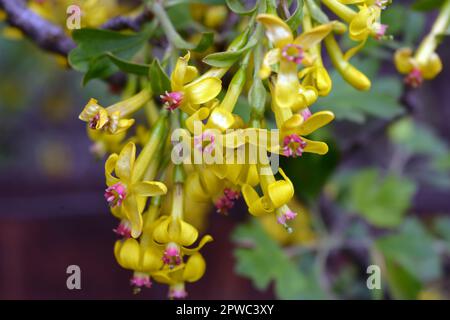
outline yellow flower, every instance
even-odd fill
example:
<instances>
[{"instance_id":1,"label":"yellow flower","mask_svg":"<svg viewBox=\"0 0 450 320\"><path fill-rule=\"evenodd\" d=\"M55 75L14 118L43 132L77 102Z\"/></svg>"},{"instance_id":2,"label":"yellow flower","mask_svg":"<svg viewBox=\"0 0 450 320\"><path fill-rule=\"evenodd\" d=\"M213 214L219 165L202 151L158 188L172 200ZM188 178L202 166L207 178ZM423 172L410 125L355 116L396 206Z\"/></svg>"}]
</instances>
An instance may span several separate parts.
<instances>
[{"instance_id":1,"label":"yellow flower","mask_svg":"<svg viewBox=\"0 0 450 320\"><path fill-rule=\"evenodd\" d=\"M140 181L136 179L136 172L135 160L136 148L134 144L130 142L121 150L120 155L114 154L110 155L105 164L105 168L106 182L108 187L105 192L105 198L111 207L119 206L123 211L123 215L131 222L131 235L135 238L139 236L142 230L143 223L142 214L147 198L167 193L167 189L164 183L152 181ZM111 175L114 172L116 176Z\"/></svg>"},{"instance_id":2,"label":"yellow flower","mask_svg":"<svg viewBox=\"0 0 450 320\"><path fill-rule=\"evenodd\" d=\"M413 87L417 87L421 85L424 80L430 80L436 77L442 70L442 63L440 58L436 52L432 52L427 56L418 60L417 56L413 57L411 48L403 48L398 50L397 50L394 56L394 60L397 70L402 74L406 74L405 82Z\"/></svg>"},{"instance_id":3,"label":"yellow flower","mask_svg":"<svg viewBox=\"0 0 450 320\"><path fill-rule=\"evenodd\" d=\"M326 48L331 60L333 65L340 74L342 78L355 88L359 90L366 91L370 89L371 85L371 81L360 71L353 66L348 61L344 56L332 33L325 38L325 42Z\"/></svg>"},{"instance_id":4,"label":"yellow flower","mask_svg":"<svg viewBox=\"0 0 450 320\"><path fill-rule=\"evenodd\" d=\"M138 243L137 239L130 238L116 241L114 248L114 254L117 261L122 268L135 271L130 283L136 288L147 287L151 286L150 276L149 275L161 269L163 265L162 258L162 252L157 246L144 246Z\"/></svg>"},{"instance_id":5,"label":"yellow flower","mask_svg":"<svg viewBox=\"0 0 450 320\"><path fill-rule=\"evenodd\" d=\"M195 80L198 76L198 72L196 68L188 65L190 57L189 51L185 56L178 59L174 70L171 76L171 92L161 96L161 99L164 103L167 109L172 110L179 108L183 111L189 114L193 114L197 110L199 105L206 103L214 99L221 92L221 79L214 77L202 77Z\"/></svg>"},{"instance_id":6,"label":"yellow flower","mask_svg":"<svg viewBox=\"0 0 450 320\"><path fill-rule=\"evenodd\" d=\"M190 246L198 239L198 231L190 224L179 217L167 216L162 216L157 223L153 235L154 241L161 247L166 247L162 259L162 261L167 265L172 266L182 264L184 255L192 255L199 251L205 244L213 240L212 236L206 235L201 239L198 246L194 248L187 248Z\"/></svg>"},{"instance_id":7,"label":"yellow flower","mask_svg":"<svg viewBox=\"0 0 450 320\"><path fill-rule=\"evenodd\" d=\"M199 280L204 274L206 269L206 264L204 259L200 253L195 253L188 258L187 262L173 268L167 267L157 272L153 273L153 277L157 282L169 285L169 298L183 298L187 297L187 293L185 289L185 282L195 282Z\"/></svg>"},{"instance_id":8,"label":"yellow flower","mask_svg":"<svg viewBox=\"0 0 450 320\"><path fill-rule=\"evenodd\" d=\"M272 213L276 214L278 223L290 231L291 231L286 222L295 218L298 215L288 207L288 204L292 199L294 195L294 188L292 183L281 168L278 169L284 180L276 180L269 165L260 165L260 183L263 195L261 197L258 193L251 185L242 185L242 193L250 213L255 216L260 216Z\"/></svg>"},{"instance_id":9,"label":"yellow flower","mask_svg":"<svg viewBox=\"0 0 450 320\"><path fill-rule=\"evenodd\" d=\"M325 24L314 28L303 33L294 39L292 32L288 25L277 16L269 14L260 14L256 19L266 27L266 35L275 48L266 53L260 73L261 78L267 78L270 74L271 66L279 62L279 67L277 81L275 86L274 97L278 104L282 108L289 108L295 111L309 106L303 104L304 100L297 97L301 94L301 88L297 74L297 66L300 64L310 65L316 57L312 57L308 54L308 50L322 41L332 30L333 23Z\"/></svg>"},{"instance_id":10,"label":"yellow flower","mask_svg":"<svg viewBox=\"0 0 450 320\"><path fill-rule=\"evenodd\" d=\"M349 33L350 39L361 42L359 44L349 50L345 55L345 60L349 60L354 55L363 48L369 36L373 36L377 39L381 39L385 34L388 26L380 23L381 11L387 6L387 1L383 0L339 0L323 0L323 2L326 6L343 20L349 24ZM346 6L348 4L357 4L360 11L356 12Z\"/></svg>"},{"instance_id":11,"label":"yellow flower","mask_svg":"<svg viewBox=\"0 0 450 320\"><path fill-rule=\"evenodd\" d=\"M102 130L112 134L117 134L125 131L134 124L134 119L123 119L133 113L143 106L150 98L150 94L148 90L144 90L130 98L105 108L99 105L97 100L91 99L80 114L79 119L88 123L89 128L97 130Z\"/></svg>"},{"instance_id":12,"label":"yellow flower","mask_svg":"<svg viewBox=\"0 0 450 320\"><path fill-rule=\"evenodd\" d=\"M108 134L107 132L95 130L87 127L87 132L88 136L93 143L90 148L90 152L97 158L101 158L108 153L120 152L121 148L123 145L122 143L126 136L126 132L124 131L117 134Z\"/></svg>"}]
</instances>

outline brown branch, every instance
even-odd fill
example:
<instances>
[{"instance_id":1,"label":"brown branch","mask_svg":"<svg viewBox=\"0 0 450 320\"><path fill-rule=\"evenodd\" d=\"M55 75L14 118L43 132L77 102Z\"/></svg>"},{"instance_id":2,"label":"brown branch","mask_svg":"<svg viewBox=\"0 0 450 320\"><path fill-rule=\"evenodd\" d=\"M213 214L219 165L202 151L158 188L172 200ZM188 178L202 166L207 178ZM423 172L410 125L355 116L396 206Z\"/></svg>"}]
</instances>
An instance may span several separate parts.
<instances>
[{"instance_id":1,"label":"brown branch","mask_svg":"<svg viewBox=\"0 0 450 320\"><path fill-rule=\"evenodd\" d=\"M134 17L130 17L118 16L111 19L104 23L100 28L105 29L117 31L121 30L130 29L135 31L139 31L144 23L152 19L154 14L145 8L142 13Z\"/></svg>"},{"instance_id":2,"label":"brown branch","mask_svg":"<svg viewBox=\"0 0 450 320\"><path fill-rule=\"evenodd\" d=\"M10 25L19 29L37 45L41 48L47 51L67 56L70 51L76 46L73 40L66 34L62 28L46 20L28 8L25 1L21 0L0 0L0 6L5 12L7 16L7 21Z\"/></svg>"}]
</instances>

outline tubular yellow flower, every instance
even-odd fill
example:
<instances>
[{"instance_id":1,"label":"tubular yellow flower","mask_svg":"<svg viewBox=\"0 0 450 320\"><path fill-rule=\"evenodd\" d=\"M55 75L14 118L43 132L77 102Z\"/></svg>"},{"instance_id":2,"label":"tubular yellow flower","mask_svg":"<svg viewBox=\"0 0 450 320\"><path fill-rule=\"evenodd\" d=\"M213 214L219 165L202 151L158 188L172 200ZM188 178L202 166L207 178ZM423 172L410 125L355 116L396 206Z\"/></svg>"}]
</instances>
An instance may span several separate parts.
<instances>
[{"instance_id":1,"label":"tubular yellow flower","mask_svg":"<svg viewBox=\"0 0 450 320\"><path fill-rule=\"evenodd\" d=\"M169 285L169 298L187 298L187 293L185 289L185 282L190 282L190 283L198 281L204 275L206 268L206 263L204 259L200 253L195 253L188 258L187 262L173 268L167 267L157 272L153 273L153 277L157 282Z\"/></svg>"},{"instance_id":2,"label":"tubular yellow flower","mask_svg":"<svg viewBox=\"0 0 450 320\"><path fill-rule=\"evenodd\" d=\"M446 1L441 9L440 13L433 26L431 31L423 40L414 56L412 50L408 48L403 48L396 51L394 58L395 65L398 71L403 74L407 74L404 81L411 86L416 87L420 86L424 79L429 80L435 78L442 70L442 63L440 58L435 51L439 42L438 38L440 34L445 32L448 27L450 18L450 1Z\"/></svg>"},{"instance_id":3,"label":"tubular yellow flower","mask_svg":"<svg viewBox=\"0 0 450 320\"><path fill-rule=\"evenodd\" d=\"M347 81L351 85L355 88L359 90L366 91L370 89L371 83L369 79L362 72L357 69L346 60L343 55L341 50L338 45L333 35L330 35L325 38L325 43L327 51L335 68L339 72L343 79Z\"/></svg>"},{"instance_id":4,"label":"tubular yellow flower","mask_svg":"<svg viewBox=\"0 0 450 320\"><path fill-rule=\"evenodd\" d=\"M297 68L299 64L303 64L310 65L316 57L312 57L308 54L308 50L322 41L333 29L333 23L324 24L307 31L303 33L294 39L292 32L288 25L277 16L269 14L259 14L257 20L265 26L267 38L272 42L275 48L267 53L264 59L262 69L259 75L264 78L270 76L270 65L280 62L277 80L274 93L274 98L280 107L298 110L307 106L297 105L304 100L298 99L298 95L301 95L301 89L297 73Z\"/></svg>"},{"instance_id":5,"label":"tubular yellow flower","mask_svg":"<svg viewBox=\"0 0 450 320\"><path fill-rule=\"evenodd\" d=\"M279 171L284 180L276 180L269 165L262 165L260 168L260 183L263 194L263 196L259 196L256 190L250 185L242 185L242 193L250 213L255 216L259 216L271 213L275 213L283 220L279 220L279 223L285 225L286 221L295 217L295 213L291 212L287 206L287 203L291 200L294 195L294 188L291 182L280 167Z\"/></svg>"},{"instance_id":6,"label":"tubular yellow flower","mask_svg":"<svg viewBox=\"0 0 450 320\"><path fill-rule=\"evenodd\" d=\"M197 252L207 243L213 240L212 236L207 235L202 238L196 248L187 248L190 246L198 239L198 231L191 225L183 220L184 201L183 192L183 187L182 183L175 183L172 200L171 216L164 216L159 219L153 233L153 238L156 243L162 247L165 247L163 262L171 267L182 264L184 255L191 255Z\"/></svg>"},{"instance_id":7,"label":"tubular yellow flower","mask_svg":"<svg viewBox=\"0 0 450 320\"><path fill-rule=\"evenodd\" d=\"M163 265L162 259L163 253L157 246L144 246L138 243L137 239L130 238L116 241L114 248L114 254L118 263L122 268L135 271L130 283L136 288L147 287L151 287L150 274L161 269Z\"/></svg>"},{"instance_id":8,"label":"tubular yellow flower","mask_svg":"<svg viewBox=\"0 0 450 320\"><path fill-rule=\"evenodd\" d=\"M150 98L150 94L148 90L142 90L141 92L130 98L105 108L99 105L97 100L91 99L80 114L79 119L88 123L89 128L97 130L103 130L111 134L117 134L125 131L134 124L134 119L123 119L140 109Z\"/></svg>"},{"instance_id":9,"label":"tubular yellow flower","mask_svg":"<svg viewBox=\"0 0 450 320\"><path fill-rule=\"evenodd\" d=\"M135 170L135 158L136 148L134 143L129 142L123 149L119 155L113 154L108 158L105 164L105 168L106 182L108 187L105 192L105 198L111 207L119 206L131 224L131 235L136 239L141 233L143 225L142 214L147 198L167 193L167 189L164 183L152 181L138 181L132 178ZM116 176L111 175L114 171Z\"/></svg>"},{"instance_id":10,"label":"tubular yellow flower","mask_svg":"<svg viewBox=\"0 0 450 320\"><path fill-rule=\"evenodd\" d=\"M348 1L328 0L321 1L331 10L343 20L349 24L349 33L350 39L361 42L344 55L345 60L349 60L354 55L363 48L369 36L372 36L377 39L381 39L385 34L388 26L380 23L381 10L386 9L387 1L383 0L350 0ZM348 4L357 4L360 11L356 12L345 5Z\"/></svg>"},{"instance_id":11,"label":"tubular yellow flower","mask_svg":"<svg viewBox=\"0 0 450 320\"><path fill-rule=\"evenodd\" d=\"M164 103L166 108L172 111L178 108L187 113L192 114L197 110L199 105L206 103L214 99L221 92L221 80L216 77L201 77L197 79L198 73L196 68L188 65L190 57L189 51L185 56L178 59L174 70L171 76L171 88L172 92L168 92L164 95L160 97Z\"/></svg>"}]
</instances>

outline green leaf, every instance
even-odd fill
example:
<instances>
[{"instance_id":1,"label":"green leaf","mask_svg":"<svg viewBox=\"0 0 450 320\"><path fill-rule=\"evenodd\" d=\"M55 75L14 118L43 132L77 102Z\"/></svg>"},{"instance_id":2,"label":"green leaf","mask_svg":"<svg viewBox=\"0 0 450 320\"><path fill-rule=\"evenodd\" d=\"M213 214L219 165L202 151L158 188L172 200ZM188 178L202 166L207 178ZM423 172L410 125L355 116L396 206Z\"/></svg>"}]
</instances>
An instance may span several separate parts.
<instances>
[{"instance_id":1,"label":"green leaf","mask_svg":"<svg viewBox=\"0 0 450 320\"><path fill-rule=\"evenodd\" d=\"M439 8L443 5L446 0L416 0L412 7L414 9L420 11L427 11Z\"/></svg>"},{"instance_id":2,"label":"green leaf","mask_svg":"<svg viewBox=\"0 0 450 320\"><path fill-rule=\"evenodd\" d=\"M214 32L209 32L203 33L201 38L197 45L190 43L186 41L179 35L174 26L163 6L158 2L152 2L151 9L155 15L156 19L160 22L161 26L164 31L166 36L173 45L179 49L183 49L190 50L198 52L203 52L212 45L214 38Z\"/></svg>"},{"instance_id":3,"label":"green leaf","mask_svg":"<svg viewBox=\"0 0 450 320\"><path fill-rule=\"evenodd\" d=\"M391 258L385 258L386 268L387 275L386 276L391 295L396 299L407 300L415 300L422 288L422 285L419 280L393 259Z\"/></svg>"},{"instance_id":4,"label":"green leaf","mask_svg":"<svg viewBox=\"0 0 450 320\"><path fill-rule=\"evenodd\" d=\"M441 266L441 260L439 255L434 248L434 240L417 219L408 219L401 227L398 233L381 237L376 242L376 246L384 256L385 258L402 267L408 273L418 281L423 282L427 282L435 280L440 277L442 273Z\"/></svg>"},{"instance_id":5,"label":"green leaf","mask_svg":"<svg viewBox=\"0 0 450 320\"><path fill-rule=\"evenodd\" d=\"M266 290L271 282L273 281L275 285L275 291L278 297L282 299L288 299L311 298L311 292L317 291L310 279L303 274L292 261L288 259L279 246L262 228L258 221L252 220L251 222L237 227L233 233L232 238L234 242L241 243L251 243L253 248L239 248L235 249L234 253L236 260L236 272L240 275L245 276L251 279L256 288L260 290Z\"/></svg>"},{"instance_id":6,"label":"green leaf","mask_svg":"<svg viewBox=\"0 0 450 320\"><path fill-rule=\"evenodd\" d=\"M162 68L158 60L154 59L150 67L149 74L151 87L154 94L157 95L163 94L167 91L171 91L171 86L170 79Z\"/></svg>"},{"instance_id":7,"label":"green leaf","mask_svg":"<svg viewBox=\"0 0 450 320\"><path fill-rule=\"evenodd\" d=\"M415 183L405 178L390 174L382 178L380 172L376 169L368 169L360 171L354 175L350 182L350 186L348 204L349 210L361 215L370 223L376 226L383 227L394 227L398 225L402 222L404 215L409 207L416 188Z\"/></svg>"},{"instance_id":8,"label":"green leaf","mask_svg":"<svg viewBox=\"0 0 450 320\"><path fill-rule=\"evenodd\" d=\"M246 9L241 3L239 0L226 0L226 3L230 10L237 14L242 15L250 15L254 13L258 7L259 6L259 2L257 1L254 7L250 9Z\"/></svg>"},{"instance_id":9,"label":"green leaf","mask_svg":"<svg viewBox=\"0 0 450 320\"><path fill-rule=\"evenodd\" d=\"M109 59L104 55L111 54L122 60L129 60L141 49L149 35L148 30L137 34L124 34L117 32L107 30L93 29L86 28L73 31L73 40L77 43L77 47L70 52L69 57L69 63L74 69L86 73L84 80L85 83L94 78L105 78L118 70L117 66Z\"/></svg>"},{"instance_id":10,"label":"green leaf","mask_svg":"<svg viewBox=\"0 0 450 320\"><path fill-rule=\"evenodd\" d=\"M234 51L229 51L221 52L210 54L201 60L210 66L223 68L230 67L239 60L242 55L252 48L257 44L257 39L253 36L244 47L238 50Z\"/></svg>"},{"instance_id":11,"label":"green leaf","mask_svg":"<svg viewBox=\"0 0 450 320\"><path fill-rule=\"evenodd\" d=\"M318 4L313 0L305 0L305 2L307 6L312 18L317 22L321 24L325 24L329 22L329 18L328 17L322 10Z\"/></svg>"},{"instance_id":12,"label":"green leaf","mask_svg":"<svg viewBox=\"0 0 450 320\"><path fill-rule=\"evenodd\" d=\"M286 22L293 32L297 31L297 30L300 25L302 21L303 13L303 0L296 0L297 5L295 10L293 14L286 20Z\"/></svg>"},{"instance_id":13,"label":"green leaf","mask_svg":"<svg viewBox=\"0 0 450 320\"><path fill-rule=\"evenodd\" d=\"M443 156L447 154L448 149L444 141L437 136L430 128L416 122L411 118L405 118L395 123L389 127L388 134L391 140L401 148L411 153L414 153L426 155L433 157Z\"/></svg>"},{"instance_id":14,"label":"green leaf","mask_svg":"<svg viewBox=\"0 0 450 320\"><path fill-rule=\"evenodd\" d=\"M106 54L106 56L122 71L138 75L148 75L149 73L150 65L144 64L139 64L128 61L120 58L116 56L111 53Z\"/></svg>"},{"instance_id":15,"label":"green leaf","mask_svg":"<svg viewBox=\"0 0 450 320\"><path fill-rule=\"evenodd\" d=\"M444 216L443 216L436 218L433 222L433 229L439 236L445 240L450 251L450 217Z\"/></svg>"}]
</instances>

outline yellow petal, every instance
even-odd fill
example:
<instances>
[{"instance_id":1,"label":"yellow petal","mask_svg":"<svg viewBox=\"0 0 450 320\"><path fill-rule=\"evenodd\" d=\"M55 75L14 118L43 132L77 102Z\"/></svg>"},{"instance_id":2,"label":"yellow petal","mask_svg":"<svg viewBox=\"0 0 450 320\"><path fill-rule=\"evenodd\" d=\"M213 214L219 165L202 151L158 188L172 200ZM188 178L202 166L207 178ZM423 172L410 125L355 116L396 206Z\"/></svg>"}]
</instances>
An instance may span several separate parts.
<instances>
[{"instance_id":1,"label":"yellow petal","mask_svg":"<svg viewBox=\"0 0 450 320\"><path fill-rule=\"evenodd\" d=\"M430 80L434 78L441 72L443 67L442 64L440 57L434 52L433 52L424 66L420 68L422 72L423 78L427 80Z\"/></svg>"},{"instance_id":2,"label":"yellow petal","mask_svg":"<svg viewBox=\"0 0 450 320\"><path fill-rule=\"evenodd\" d=\"M275 48L275 49L270 50L265 54L261 68L259 71L259 74L260 78L265 79L269 77L271 73L271 66L276 64L279 62L280 58L280 54L281 52L279 48Z\"/></svg>"},{"instance_id":3,"label":"yellow petal","mask_svg":"<svg viewBox=\"0 0 450 320\"><path fill-rule=\"evenodd\" d=\"M152 274L152 277L156 282L169 285L174 285L176 282L168 275L170 274L172 270L168 269L164 270L158 271Z\"/></svg>"},{"instance_id":4,"label":"yellow petal","mask_svg":"<svg viewBox=\"0 0 450 320\"><path fill-rule=\"evenodd\" d=\"M270 184L268 187L268 195L274 207L278 208L288 203L292 198L294 194L294 189L292 184L288 177L284 173L280 167L279 171L285 180L280 180Z\"/></svg>"},{"instance_id":5,"label":"yellow petal","mask_svg":"<svg viewBox=\"0 0 450 320\"><path fill-rule=\"evenodd\" d=\"M333 23L328 23L316 27L299 35L294 41L295 45L300 45L304 50L308 50L310 48L315 46L321 42L333 29Z\"/></svg>"},{"instance_id":6,"label":"yellow petal","mask_svg":"<svg viewBox=\"0 0 450 320\"><path fill-rule=\"evenodd\" d=\"M193 172L188 175L188 176L185 183L186 185L187 198L199 202L204 202L209 201L210 197L207 192L201 181L200 176L198 172Z\"/></svg>"},{"instance_id":7,"label":"yellow petal","mask_svg":"<svg viewBox=\"0 0 450 320\"><path fill-rule=\"evenodd\" d=\"M206 264L204 259L201 254L197 253L188 258L183 274L183 280L189 282L193 282L197 281L204 275L206 268Z\"/></svg>"},{"instance_id":8,"label":"yellow petal","mask_svg":"<svg viewBox=\"0 0 450 320\"><path fill-rule=\"evenodd\" d=\"M142 181L144 182L140 182L133 184L133 191L137 194L141 196L147 197L151 197L166 194L167 192L167 188L164 183L153 181Z\"/></svg>"},{"instance_id":9,"label":"yellow petal","mask_svg":"<svg viewBox=\"0 0 450 320\"><path fill-rule=\"evenodd\" d=\"M242 186L242 192L244 199L247 204L250 213L255 216L258 216L273 212L274 208L272 207L270 202L264 197L260 197L254 188L247 184Z\"/></svg>"},{"instance_id":10,"label":"yellow petal","mask_svg":"<svg viewBox=\"0 0 450 320\"><path fill-rule=\"evenodd\" d=\"M319 111L321 112L317 112L310 116L307 120L303 122L299 128L298 133L300 135L308 135L320 128L331 122L334 118L334 114L330 111Z\"/></svg>"},{"instance_id":11,"label":"yellow petal","mask_svg":"<svg viewBox=\"0 0 450 320\"><path fill-rule=\"evenodd\" d=\"M280 48L289 43L293 42L293 37L292 32L289 26L285 22L275 15L269 14L259 14L257 17L257 21L263 24L266 29L266 35L269 40L273 43L275 47Z\"/></svg>"},{"instance_id":12,"label":"yellow petal","mask_svg":"<svg viewBox=\"0 0 450 320\"><path fill-rule=\"evenodd\" d=\"M398 71L402 74L407 74L411 72L413 68L412 50L409 48L400 48L402 49L398 49L395 53L394 58L395 65Z\"/></svg>"},{"instance_id":13,"label":"yellow petal","mask_svg":"<svg viewBox=\"0 0 450 320\"><path fill-rule=\"evenodd\" d=\"M300 86L299 81L297 77L297 66L295 63L282 59L280 63L280 69L278 75L277 82L275 86L275 96L276 104L281 108L291 108L295 105Z\"/></svg>"},{"instance_id":14,"label":"yellow petal","mask_svg":"<svg viewBox=\"0 0 450 320\"><path fill-rule=\"evenodd\" d=\"M203 132L204 126L204 125L202 121L206 119L209 115L210 111L207 107L202 107L186 119L185 124L187 129L192 133L194 133L194 124L195 124L199 125Z\"/></svg>"},{"instance_id":15,"label":"yellow petal","mask_svg":"<svg viewBox=\"0 0 450 320\"><path fill-rule=\"evenodd\" d=\"M142 270L149 273L152 272L159 270L163 265L162 256L161 252L157 249L153 247L149 247L151 248L146 249L143 254L141 258L141 264Z\"/></svg>"},{"instance_id":16,"label":"yellow petal","mask_svg":"<svg viewBox=\"0 0 450 320\"><path fill-rule=\"evenodd\" d=\"M135 239L129 238L122 243L119 241L116 242L114 251L115 253L116 259L121 266L126 269L139 270L140 248L139 244Z\"/></svg>"},{"instance_id":17,"label":"yellow petal","mask_svg":"<svg viewBox=\"0 0 450 320\"><path fill-rule=\"evenodd\" d=\"M123 209L125 213L127 218L130 222L131 226L131 234L133 238L137 238L141 234L143 226L143 220L142 215L139 211L137 200L135 196L131 195L127 195L123 203Z\"/></svg>"},{"instance_id":18,"label":"yellow petal","mask_svg":"<svg viewBox=\"0 0 450 320\"><path fill-rule=\"evenodd\" d=\"M194 248L183 248L182 250L184 254L188 255L192 255L199 251L200 250L208 243L214 240L213 239L210 235L205 235L200 241L198 246Z\"/></svg>"},{"instance_id":19,"label":"yellow petal","mask_svg":"<svg viewBox=\"0 0 450 320\"><path fill-rule=\"evenodd\" d=\"M307 144L305 148L304 147L304 152L317 153L315 154L323 155L327 153L328 152L328 148L327 144L323 142L313 141L309 140L305 138L302 138Z\"/></svg>"},{"instance_id":20,"label":"yellow petal","mask_svg":"<svg viewBox=\"0 0 450 320\"><path fill-rule=\"evenodd\" d=\"M224 131L232 127L235 121L233 114L226 110L221 108L215 108L211 113L211 114L206 125L207 130L208 129L217 129L223 132Z\"/></svg>"},{"instance_id":21,"label":"yellow petal","mask_svg":"<svg viewBox=\"0 0 450 320\"><path fill-rule=\"evenodd\" d=\"M197 239L198 237L198 233L197 229L188 223L182 220L179 221L181 225L179 237L176 239L174 239L174 241L182 246L189 246L193 244Z\"/></svg>"},{"instance_id":22,"label":"yellow petal","mask_svg":"<svg viewBox=\"0 0 450 320\"><path fill-rule=\"evenodd\" d=\"M217 78L209 77L210 78L205 78L198 81L195 81L185 86L184 89L185 97L183 98L187 100L191 103L195 105L202 104L214 99L221 91L221 80Z\"/></svg>"},{"instance_id":23,"label":"yellow petal","mask_svg":"<svg viewBox=\"0 0 450 320\"><path fill-rule=\"evenodd\" d=\"M117 161L119 157L117 154L111 154L108 158L105 163L105 169L106 183L108 187L113 185L119 182L119 179L113 176L112 177L112 172L113 172L116 166Z\"/></svg>"},{"instance_id":24,"label":"yellow petal","mask_svg":"<svg viewBox=\"0 0 450 320\"><path fill-rule=\"evenodd\" d=\"M127 181L131 178L131 174L134 164L135 160L136 148L134 143L129 142L121 151L117 160L115 171L116 175L122 180Z\"/></svg>"},{"instance_id":25,"label":"yellow petal","mask_svg":"<svg viewBox=\"0 0 450 320\"><path fill-rule=\"evenodd\" d=\"M171 221L169 216L164 216L159 219L157 226L155 227L153 235L153 239L158 243L162 244L166 244L170 242L171 240L169 233L169 225Z\"/></svg>"},{"instance_id":26,"label":"yellow petal","mask_svg":"<svg viewBox=\"0 0 450 320\"><path fill-rule=\"evenodd\" d=\"M349 35L352 40L358 41L362 41L366 39L370 34L370 26L374 23L374 18L372 12L369 8L365 7L364 6L352 20L349 26Z\"/></svg>"},{"instance_id":27,"label":"yellow petal","mask_svg":"<svg viewBox=\"0 0 450 320\"><path fill-rule=\"evenodd\" d=\"M188 83L192 81L198 76L198 72L197 68L196 68L192 66L187 66L186 68L186 72L185 72L183 84L184 84Z\"/></svg>"},{"instance_id":28,"label":"yellow petal","mask_svg":"<svg viewBox=\"0 0 450 320\"><path fill-rule=\"evenodd\" d=\"M189 52L183 57L179 57L176 64L171 76L171 83L172 91L182 91L183 86L184 84L185 76L187 72L188 62L190 58L190 54Z\"/></svg>"}]
</instances>

